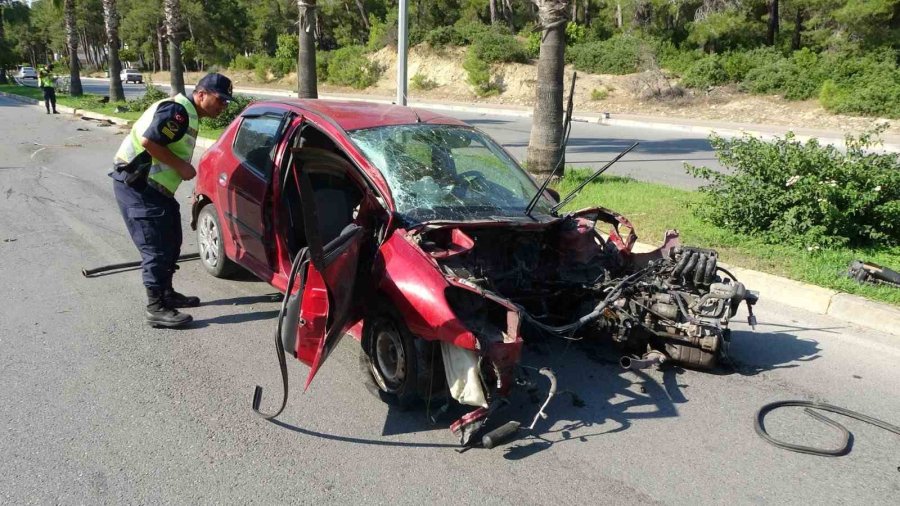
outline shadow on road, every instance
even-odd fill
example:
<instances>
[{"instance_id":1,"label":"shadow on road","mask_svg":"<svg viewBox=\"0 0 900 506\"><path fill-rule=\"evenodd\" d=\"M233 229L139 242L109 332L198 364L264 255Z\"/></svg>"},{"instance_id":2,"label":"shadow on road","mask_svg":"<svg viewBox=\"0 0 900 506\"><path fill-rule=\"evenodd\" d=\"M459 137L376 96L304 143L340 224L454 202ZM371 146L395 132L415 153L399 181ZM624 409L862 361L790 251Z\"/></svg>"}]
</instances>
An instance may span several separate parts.
<instances>
[{"instance_id":1,"label":"shadow on road","mask_svg":"<svg viewBox=\"0 0 900 506\"><path fill-rule=\"evenodd\" d=\"M255 304L260 303L275 303L283 301L283 296L280 292L270 293L271 294L248 296L244 296L225 299L218 299L204 302L200 305L207 306L222 305L222 306Z\"/></svg>"}]
</instances>

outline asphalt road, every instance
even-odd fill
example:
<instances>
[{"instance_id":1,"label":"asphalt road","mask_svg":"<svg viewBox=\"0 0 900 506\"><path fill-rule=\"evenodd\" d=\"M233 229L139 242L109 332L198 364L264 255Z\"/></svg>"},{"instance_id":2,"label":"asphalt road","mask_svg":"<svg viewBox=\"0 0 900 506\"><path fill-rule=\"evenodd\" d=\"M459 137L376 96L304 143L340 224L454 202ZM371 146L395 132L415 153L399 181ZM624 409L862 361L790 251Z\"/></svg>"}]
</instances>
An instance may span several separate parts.
<instances>
[{"instance_id":1,"label":"asphalt road","mask_svg":"<svg viewBox=\"0 0 900 506\"><path fill-rule=\"evenodd\" d=\"M601 347L552 345L527 353L526 364L556 369L562 390L575 393L585 404L577 407L567 393L555 398L535 432L495 449L457 453L445 418L432 425L422 410L394 411L369 394L358 380L356 342L345 338L306 393L300 391L306 367L291 361L291 402L275 424L259 418L249 409L254 385L265 386L264 407L275 408L281 383L271 344L278 304L274 288L248 277L224 281L209 277L195 261L182 264L175 287L203 298L192 328L178 331L143 326L143 288L136 270L85 280L79 269L136 259L105 174L123 132L88 121L52 115L0 98L0 277L3 281L0 328L0 504L258 503L497 504L895 504L900 487L900 437L850 420L855 446L847 457L826 458L787 452L761 442L751 427L755 411L764 403L785 399L812 399L855 409L896 424L900 423L897 371L900 345L896 340L824 317L768 303L763 290L756 333L737 322L731 352L738 370L713 374L670 368L639 373L624 371L614 364L617 356ZM767 423L773 435L808 444L833 444L834 431L795 410L773 414ZM530 420L538 406L523 395L505 413L520 420ZM196 251L196 239L187 231L184 252ZM177 194L186 209L189 182Z\"/></svg>"},{"instance_id":2,"label":"asphalt road","mask_svg":"<svg viewBox=\"0 0 900 506\"><path fill-rule=\"evenodd\" d=\"M592 123L575 121L572 125L566 156L566 165L597 169L635 142L640 142L639 146L611 167L606 173L613 175L627 176L640 180L660 183L675 187L691 189L697 188L702 182L685 173L684 164L702 165L722 170L707 139L703 136L652 129L614 127ZM460 119L486 132L503 145L520 161L525 161L531 126L531 119L504 115L441 110L436 112ZM108 80L82 78L85 93L108 94ZM146 86L137 84L123 84L128 100L141 96ZM284 99L284 95L273 95L255 92L254 97ZM159 85L167 91L168 85Z\"/></svg>"}]
</instances>

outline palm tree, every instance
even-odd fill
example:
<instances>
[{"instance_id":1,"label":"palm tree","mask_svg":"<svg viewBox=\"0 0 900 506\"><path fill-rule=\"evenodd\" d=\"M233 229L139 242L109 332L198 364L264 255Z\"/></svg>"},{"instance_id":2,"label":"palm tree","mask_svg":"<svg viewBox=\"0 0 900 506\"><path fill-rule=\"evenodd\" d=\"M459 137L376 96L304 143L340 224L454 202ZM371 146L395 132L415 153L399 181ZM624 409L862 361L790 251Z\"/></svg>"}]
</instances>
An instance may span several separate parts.
<instances>
[{"instance_id":1,"label":"palm tree","mask_svg":"<svg viewBox=\"0 0 900 506\"><path fill-rule=\"evenodd\" d=\"M568 18L568 0L532 0L538 8L539 21L543 29L538 62L536 96L533 112L533 121L527 153L527 164L530 172L545 174L550 172L559 164L564 165L561 141L563 125L563 84L565 37L565 29Z\"/></svg>"},{"instance_id":2,"label":"palm tree","mask_svg":"<svg viewBox=\"0 0 900 506\"><path fill-rule=\"evenodd\" d=\"M119 22L117 10L116 0L103 0L103 5L106 31L109 62L110 81L109 90L110 101L119 102L126 100L120 76L121 68L121 63L119 57L119 39L118 30Z\"/></svg>"},{"instance_id":3,"label":"palm tree","mask_svg":"<svg viewBox=\"0 0 900 506\"><path fill-rule=\"evenodd\" d=\"M7 56L7 42L5 37L4 20L3 12L9 0L0 0L0 84L8 84L8 80L6 72Z\"/></svg>"},{"instance_id":4,"label":"palm tree","mask_svg":"<svg viewBox=\"0 0 900 506\"><path fill-rule=\"evenodd\" d=\"M170 63L170 82L172 95L185 93L180 41L181 13L180 0L164 0L164 7L166 22L166 30L168 35Z\"/></svg>"},{"instance_id":5,"label":"palm tree","mask_svg":"<svg viewBox=\"0 0 900 506\"><path fill-rule=\"evenodd\" d=\"M317 86L315 40L315 32L317 24L317 11L316 0L297 0L299 15L298 42L298 98L317 98Z\"/></svg>"},{"instance_id":6,"label":"palm tree","mask_svg":"<svg viewBox=\"0 0 900 506\"><path fill-rule=\"evenodd\" d=\"M70 76L69 95L74 97L83 96L82 84L80 78L80 66L78 56L78 34L76 25L75 0L64 0L64 18L66 34L66 39L69 56L69 64ZM59 6L59 0L54 0L54 5Z\"/></svg>"}]
</instances>

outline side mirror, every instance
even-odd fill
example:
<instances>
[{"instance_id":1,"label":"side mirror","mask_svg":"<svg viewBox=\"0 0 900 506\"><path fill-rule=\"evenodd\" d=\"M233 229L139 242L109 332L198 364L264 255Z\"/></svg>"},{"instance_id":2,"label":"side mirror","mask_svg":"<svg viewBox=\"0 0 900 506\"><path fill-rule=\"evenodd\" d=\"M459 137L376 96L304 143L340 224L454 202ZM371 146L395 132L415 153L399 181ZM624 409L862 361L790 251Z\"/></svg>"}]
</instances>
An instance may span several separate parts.
<instances>
[{"instance_id":1,"label":"side mirror","mask_svg":"<svg viewBox=\"0 0 900 506\"><path fill-rule=\"evenodd\" d=\"M556 202L559 203L561 198L559 192L554 189L547 187L544 192L549 196Z\"/></svg>"}]
</instances>

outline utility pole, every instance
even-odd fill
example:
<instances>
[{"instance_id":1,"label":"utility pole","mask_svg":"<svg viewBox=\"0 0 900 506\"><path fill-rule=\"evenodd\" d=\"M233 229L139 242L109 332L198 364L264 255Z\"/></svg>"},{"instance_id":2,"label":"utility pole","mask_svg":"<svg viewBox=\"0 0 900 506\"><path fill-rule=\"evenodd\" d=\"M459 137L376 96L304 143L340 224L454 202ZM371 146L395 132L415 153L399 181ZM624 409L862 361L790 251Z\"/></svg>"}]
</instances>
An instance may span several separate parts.
<instances>
[{"instance_id":1,"label":"utility pole","mask_svg":"<svg viewBox=\"0 0 900 506\"><path fill-rule=\"evenodd\" d=\"M407 28L408 20L407 12L408 0L400 0L399 5L398 28L398 47L397 70L397 93L396 104L404 106L407 104L407 65L408 39Z\"/></svg>"}]
</instances>

